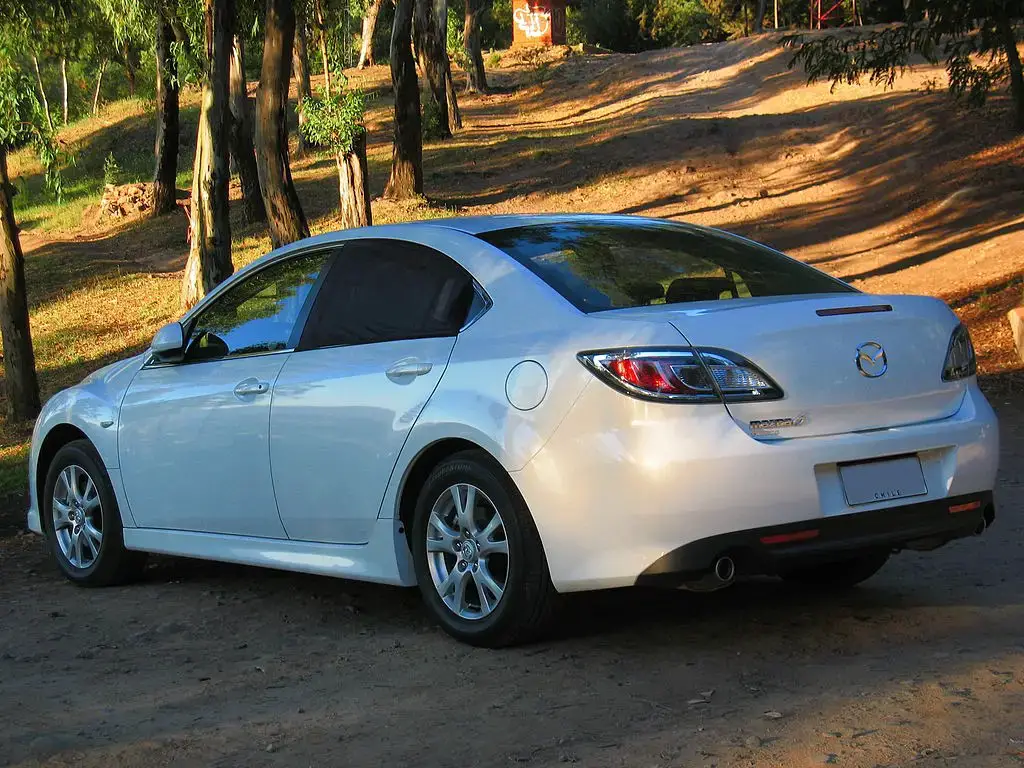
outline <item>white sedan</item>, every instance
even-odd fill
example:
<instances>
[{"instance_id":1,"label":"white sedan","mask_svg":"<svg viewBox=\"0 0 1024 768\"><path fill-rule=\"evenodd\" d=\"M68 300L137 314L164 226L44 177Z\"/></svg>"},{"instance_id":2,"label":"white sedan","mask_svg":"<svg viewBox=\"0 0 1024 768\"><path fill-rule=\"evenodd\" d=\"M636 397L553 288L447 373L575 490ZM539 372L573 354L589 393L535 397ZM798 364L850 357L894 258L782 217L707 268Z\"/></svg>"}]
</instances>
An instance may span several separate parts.
<instances>
[{"instance_id":1,"label":"white sedan","mask_svg":"<svg viewBox=\"0 0 1024 768\"><path fill-rule=\"evenodd\" d=\"M997 421L977 384L971 338L948 307L932 297L868 295L764 246L726 233L667 221L618 216L473 217L351 230L308 239L275 251L235 274L182 319L159 330L148 352L98 371L47 402L31 440L29 528L46 535L62 573L80 585L105 585L130 579L152 552L419 587L429 612L455 638L498 647L536 637L552 614L558 593L645 584L714 590L744 575L770 574L819 586L848 586L872 576L894 551L931 549L990 525L998 450Z\"/></svg>"}]
</instances>

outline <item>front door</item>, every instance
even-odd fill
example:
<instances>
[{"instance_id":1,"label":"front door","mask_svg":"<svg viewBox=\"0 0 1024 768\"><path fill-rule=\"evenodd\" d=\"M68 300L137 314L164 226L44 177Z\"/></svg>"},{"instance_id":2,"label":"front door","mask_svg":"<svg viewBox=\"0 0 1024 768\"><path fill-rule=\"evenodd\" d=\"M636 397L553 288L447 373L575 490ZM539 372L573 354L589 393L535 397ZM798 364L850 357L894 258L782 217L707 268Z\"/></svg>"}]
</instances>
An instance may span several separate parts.
<instances>
[{"instance_id":1,"label":"front door","mask_svg":"<svg viewBox=\"0 0 1024 768\"><path fill-rule=\"evenodd\" d=\"M187 325L185 360L176 364L147 364L136 377L124 398L119 421L119 455L124 488L136 523L141 527L277 538L285 538L276 503L270 469L268 438L272 386L291 354L327 254L319 252L276 262L245 278L215 299Z\"/></svg>"},{"instance_id":2,"label":"front door","mask_svg":"<svg viewBox=\"0 0 1024 768\"><path fill-rule=\"evenodd\" d=\"M479 298L469 275L445 255L421 245L392 240L355 240L343 245L323 283L296 351L290 356L275 385L271 417L270 453L280 515L290 538L317 542L364 543L370 538L388 482L404 443L444 372L457 335Z\"/></svg>"}]
</instances>

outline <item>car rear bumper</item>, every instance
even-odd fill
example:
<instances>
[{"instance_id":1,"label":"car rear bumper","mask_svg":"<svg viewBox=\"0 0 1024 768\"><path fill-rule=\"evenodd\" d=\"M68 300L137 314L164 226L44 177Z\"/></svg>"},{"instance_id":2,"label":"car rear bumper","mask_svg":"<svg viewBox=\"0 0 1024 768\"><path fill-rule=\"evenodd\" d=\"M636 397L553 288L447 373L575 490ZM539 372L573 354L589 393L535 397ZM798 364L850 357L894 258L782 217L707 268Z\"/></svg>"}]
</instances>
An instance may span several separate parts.
<instances>
[{"instance_id":1,"label":"car rear bumper","mask_svg":"<svg viewBox=\"0 0 1024 768\"><path fill-rule=\"evenodd\" d=\"M706 576L722 556L731 558L738 575L775 575L789 568L840 559L845 555L867 550L933 549L955 539L981 533L994 521L995 513L992 492L985 492L830 518L818 518L800 522L721 534L690 542L664 555L644 570L637 579L637 585L676 586Z\"/></svg>"},{"instance_id":2,"label":"car rear bumper","mask_svg":"<svg viewBox=\"0 0 1024 768\"><path fill-rule=\"evenodd\" d=\"M842 543L843 533L863 526L877 535L874 544L897 546L918 537L914 509L935 510L959 497L990 498L998 462L998 427L995 415L974 381L967 387L961 408L949 418L889 428L817 437L757 440L737 426L724 407L651 403L632 399L594 380L546 444L522 470L510 473L535 518L554 586L563 592L631 586L664 557L683 559L660 568L669 572L697 570L704 565L703 555L692 569L687 561L711 539L765 529L794 530L817 523L820 532L818 546L835 541L840 552L858 544L856 534ZM924 495L849 506L839 472L840 464L908 455L919 456L927 491ZM962 536L974 531L980 518L950 516L951 533ZM935 530L923 529L925 534L948 532L944 522Z\"/></svg>"}]
</instances>

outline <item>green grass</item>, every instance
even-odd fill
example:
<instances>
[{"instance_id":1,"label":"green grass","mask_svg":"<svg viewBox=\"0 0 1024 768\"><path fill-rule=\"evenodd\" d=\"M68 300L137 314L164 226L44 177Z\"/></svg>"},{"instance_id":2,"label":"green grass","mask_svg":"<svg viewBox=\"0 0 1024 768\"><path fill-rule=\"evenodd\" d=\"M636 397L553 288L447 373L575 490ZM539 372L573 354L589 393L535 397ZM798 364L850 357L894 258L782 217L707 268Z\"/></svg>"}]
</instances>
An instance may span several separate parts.
<instances>
[{"instance_id":1,"label":"green grass","mask_svg":"<svg viewBox=\"0 0 1024 768\"><path fill-rule=\"evenodd\" d=\"M60 130L59 138L62 154L63 200L58 202L45 186L42 169L31 148L25 148L11 156L10 171L16 191L15 205L19 223L23 230L44 233L70 232L80 227L86 207L99 204L105 184L104 166L111 155L119 169L118 184L126 184L150 181L153 173L153 144L156 137L152 103L139 99L128 99L106 105L98 117L81 119ZM181 134L183 138L177 180L178 185L187 187L191 182L192 143L185 138L194 133L199 115L193 99L185 94L181 111Z\"/></svg>"}]
</instances>

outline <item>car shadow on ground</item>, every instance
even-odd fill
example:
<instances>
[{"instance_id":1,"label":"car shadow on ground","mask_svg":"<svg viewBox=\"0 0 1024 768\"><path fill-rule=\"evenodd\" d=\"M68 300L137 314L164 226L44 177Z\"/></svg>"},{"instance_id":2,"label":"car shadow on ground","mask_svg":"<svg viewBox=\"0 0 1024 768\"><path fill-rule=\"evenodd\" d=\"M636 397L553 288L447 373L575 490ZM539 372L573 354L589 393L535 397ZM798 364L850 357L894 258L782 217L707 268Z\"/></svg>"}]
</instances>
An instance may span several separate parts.
<instances>
[{"instance_id":1,"label":"car shadow on ground","mask_svg":"<svg viewBox=\"0 0 1024 768\"><path fill-rule=\"evenodd\" d=\"M934 553L896 555L877 577L858 587L840 591L809 588L766 577L741 579L727 588L704 594L680 589L629 588L563 595L554 622L541 644L570 645L600 642L658 644L658 637L674 644L688 641L705 646L709 637L725 643L734 632L755 630L780 640L801 626L839 624L847 620L880 628L900 622L900 614L918 609L951 609L1018 604L1011 586L992 578L992 570L979 568L976 576L961 566L966 549L972 547L983 557L983 539L955 542ZM417 590L214 562L155 556L137 589L160 585L185 592L196 591L228 598L240 595L263 605L269 622L278 613L287 611L290 622L310 622L323 626L349 627L353 614L376 632L396 633L431 626Z\"/></svg>"}]
</instances>

